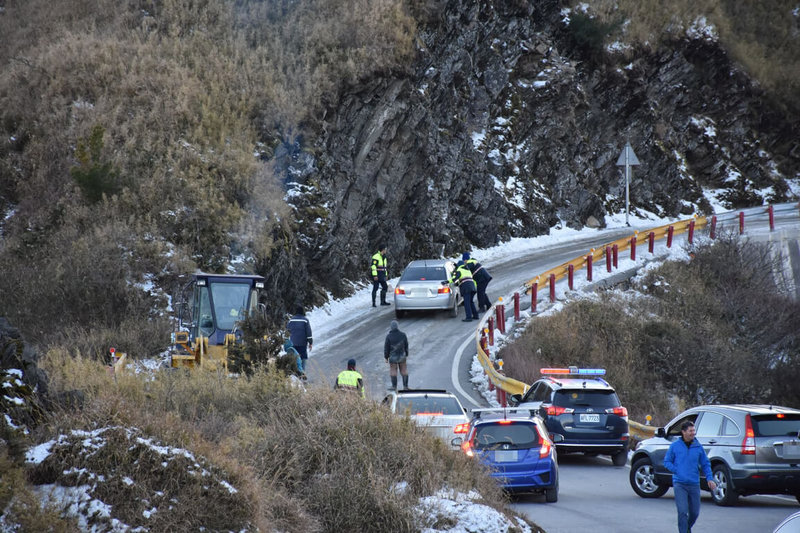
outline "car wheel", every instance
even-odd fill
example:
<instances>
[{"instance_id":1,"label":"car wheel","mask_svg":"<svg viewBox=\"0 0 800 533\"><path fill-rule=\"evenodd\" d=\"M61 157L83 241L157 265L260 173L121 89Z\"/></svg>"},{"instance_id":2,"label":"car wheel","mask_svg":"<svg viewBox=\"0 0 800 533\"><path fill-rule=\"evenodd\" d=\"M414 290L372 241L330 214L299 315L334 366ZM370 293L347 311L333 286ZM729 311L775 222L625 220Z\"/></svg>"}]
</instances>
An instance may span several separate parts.
<instances>
[{"instance_id":1,"label":"car wheel","mask_svg":"<svg viewBox=\"0 0 800 533\"><path fill-rule=\"evenodd\" d=\"M712 468L713 476L713 480L718 487L711 493L715 504L722 506L730 506L735 505L738 499L739 495L736 491L733 485L730 473L726 465L722 464L717 464Z\"/></svg>"},{"instance_id":2,"label":"car wheel","mask_svg":"<svg viewBox=\"0 0 800 533\"><path fill-rule=\"evenodd\" d=\"M795 497L798 502L799 504L800 502L800 494L796 494Z\"/></svg>"},{"instance_id":3,"label":"car wheel","mask_svg":"<svg viewBox=\"0 0 800 533\"><path fill-rule=\"evenodd\" d=\"M405 316L405 311L400 310L396 308L395 309L395 314L397 319L401 319L402 318Z\"/></svg>"},{"instance_id":4,"label":"car wheel","mask_svg":"<svg viewBox=\"0 0 800 533\"><path fill-rule=\"evenodd\" d=\"M627 462L627 453L625 450L611 456L612 460L614 466L619 466L617 467L625 466Z\"/></svg>"},{"instance_id":5,"label":"car wheel","mask_svg":"<svg viewBox=\"0 0 800 533\"><path fill-rule=\"evenodd\" d=\"M558 480L552 488L545 489L545 498L547 503L556 503L558 500Z\"/></svg>"},{"instance_id":6,"label":"car wheel","mask_svg":"<svg viewBox=\"0 0 800 533\"><path fill-rule=\"evenodd\" d=\"M454 297L454 302L452 307L450 310L450 316L454 318L458 316L458 299Z\"/></svg>"},{"instance_id":7,"label":"car wheel","mask_svg":"<svg viewBox=\"0 0 800 533\"><path fill-rule=\"evenodd\" d=\"M669 487L657 484L655 480L655 472L650 459L646 457L636 459L631 468L629 479L632 488L640 497L647 498L657 498L662 496L668 491Z\"/></svg>"}]
</instances>

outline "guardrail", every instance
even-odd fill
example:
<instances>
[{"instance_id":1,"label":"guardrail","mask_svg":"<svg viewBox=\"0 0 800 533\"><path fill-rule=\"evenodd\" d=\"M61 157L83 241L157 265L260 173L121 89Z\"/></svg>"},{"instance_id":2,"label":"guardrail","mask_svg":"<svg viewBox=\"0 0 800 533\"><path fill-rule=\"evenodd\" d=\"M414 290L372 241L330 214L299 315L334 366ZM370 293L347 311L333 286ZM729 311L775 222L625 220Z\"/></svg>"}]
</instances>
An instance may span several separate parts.
<instances>
[{"instance_id":1,"label":"guardrail","mask_svg":"<svg viewBox=\"0 0 800 533\"><path fill-rule=\"evenodd\" d=\"M722 226L732 221L737 222L739 235L745 232L745 211L732 211L709 217L695 217L643 231L637 231L633 235L616 240L546 271L524 283L522 288L523 294L531 294L531 311L536 312L540 289L549 288L549 297L551 302L555 302L555 284L566 277L569 277L569 289L573 289L573 277L576 270L587 269L587 280L592 282L592 272L595 262L605 258L607 271L611 272L617 265L619 252L630 251L631 259L635 259L636 250L639 245L648 242L648 251L652 253L654 241L667 238L667 246L671 247L673 238L684 233L688 233L687 240L691 243L697 230L707 228L709 236L713 239ZM505 331L504 306L498 314L498 305L496 302L481 319L475 334L478 359L488 377L490 390L496 389L499 403L505 407L507 394L525 394L529 385L504 374L502 368L502 361L493 359L487 344L487 334L494 335L485 326L496 317L503 322L501 331ZM776 219L788 214L793 218L797 216L800 203L795 203L747 209L749 216L758 219L762 217L768 218L770 231L774 231ZM629 422L632 433L638 432L651 437L656 428L634 422ZM515 311L518 311L518 294L515 294Z\"/></svg>"}]
</instances>

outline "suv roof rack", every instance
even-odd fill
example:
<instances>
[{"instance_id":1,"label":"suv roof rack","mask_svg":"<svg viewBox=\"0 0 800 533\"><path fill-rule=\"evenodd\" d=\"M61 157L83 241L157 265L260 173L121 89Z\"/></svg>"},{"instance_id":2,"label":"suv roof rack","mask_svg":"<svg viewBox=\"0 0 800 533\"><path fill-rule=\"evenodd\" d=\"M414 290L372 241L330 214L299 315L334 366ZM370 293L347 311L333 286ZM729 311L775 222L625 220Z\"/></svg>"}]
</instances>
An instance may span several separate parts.
<instances>
[{"instance_id":1,"label":"suv roof rack","mask_svg":"<svg viewBox=\"0 0 800 533\"><path fill-rule=\"evenodd\" d=\"M531 417L536 416L538 409L514 407L508 407L504 408L487 408L471 409L475 419L480 419L482 414L503 414L504 419L509 414L520 414L525 413Z\"/></svg>"}]
</instances>

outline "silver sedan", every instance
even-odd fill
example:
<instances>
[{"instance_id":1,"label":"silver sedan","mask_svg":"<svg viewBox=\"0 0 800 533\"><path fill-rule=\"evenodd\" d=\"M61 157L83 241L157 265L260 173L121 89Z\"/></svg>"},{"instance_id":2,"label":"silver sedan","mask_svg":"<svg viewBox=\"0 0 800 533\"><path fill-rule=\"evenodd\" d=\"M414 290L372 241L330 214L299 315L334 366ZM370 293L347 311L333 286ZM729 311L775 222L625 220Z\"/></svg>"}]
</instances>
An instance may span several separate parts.
<instances>
[{"instance_id":1,"label":"silver sedan","mask_svg":"<svg viewBox=\"0 0 800 533\"><path fill-rule=\"evenodd\" d=\"M457 309L461 302L459 291L449 282L456 265L450 260L442 259L425 259L412 261L405 269L394 291L394 305L397 318L402 318L407 311L418 310L435 310L448 309L453 317L457 316Z\"/></svg>"}]
</instances>

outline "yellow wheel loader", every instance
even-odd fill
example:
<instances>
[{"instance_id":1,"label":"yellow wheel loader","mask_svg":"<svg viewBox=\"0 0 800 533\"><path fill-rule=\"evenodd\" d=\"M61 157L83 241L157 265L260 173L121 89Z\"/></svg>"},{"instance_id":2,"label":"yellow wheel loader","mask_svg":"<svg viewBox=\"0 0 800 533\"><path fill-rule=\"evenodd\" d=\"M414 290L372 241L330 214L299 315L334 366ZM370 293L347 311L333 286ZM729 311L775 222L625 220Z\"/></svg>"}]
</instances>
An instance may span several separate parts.
<instances>
[{"instance_id":1,"label":"yellow wheel loader","mask_svg":"<svg viewBox=\"0 0 800 533\"><path fill-rule=\"evenodd\" d=\"M233 275L211 274L199 272L192 275L191 281L183 288L178 319L179 323L178 330L172 334L172 344L170 366L178 368L203 368L211 370L221 369L227 371L228 365L228 348L241 340L240 322L248 316L267 313L265 305L259 303L259 296L265 285L265 278L257 275Z\"/></svg>"}]
</instances>

